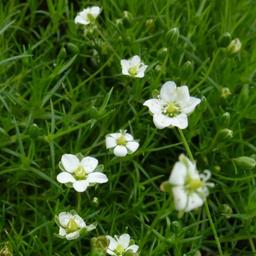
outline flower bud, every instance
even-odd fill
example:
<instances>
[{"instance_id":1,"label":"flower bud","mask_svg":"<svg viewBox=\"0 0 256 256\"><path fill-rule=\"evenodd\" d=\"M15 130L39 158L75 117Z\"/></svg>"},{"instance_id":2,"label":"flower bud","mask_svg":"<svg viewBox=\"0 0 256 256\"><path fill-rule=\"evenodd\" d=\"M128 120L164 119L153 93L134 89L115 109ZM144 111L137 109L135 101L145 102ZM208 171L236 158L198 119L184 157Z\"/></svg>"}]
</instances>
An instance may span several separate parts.
<instances>
[{"instance_id":1,"label":"flower bud","mask_svg":"<svg viewBox=\"0 0 256 256\"><path fill-rule=\"evenodd\" d=\"M186 61L182 67L181 70L181 75L183 78L187 78L192 74L193 70L193 65L191 61Z\"/></svg>"},{"instance_id":2,"label":"flower bud","mask_svg":"<svg viewBox=\"0 0 256 256\"><path fill-rule=\"evenodd\" d=\"M221 208L219 209L222 215L224 215L227 219L231 218L231 216L233 212L232 208L227 204L223 204L219 207Z\"/></svg>"},{"instance_id":3,"label":"flower bud","mask_svg":"<svg viewBox=\"0 0 256 256\"><path fill-rule=\"evenodd\" d=\"M239 39L240 38L235 38L237 39L232 40L228 46L227 49L228 54L232 55L237 53L240 52L242 45Z\"/></svg>"},{"instance_id":4,"label":"flower bud","mask_svg":"<svg viewBox=\"0 0 256 256\"><path fill-rule=\"evenodd\" d=\"M170 193L172 188L172 184L171 186L170 182L166 181L164 182L162 182L160 186L160 190L164 192L169 192Z\"/></svg>"},{"instance_id":5,"label":"flower bud","mask_svg":"<svg viewBox=\"0 0 256 256\"><path fill-rule=\"evenodd\" d=\"M225 128L223 130L222 128L219 132L220 137L223 139L229 139L233 138L233 131L231 129Z\"/></svg>"},{"instance_id":6,"label":"flower bud","mask_svg":"<svg viewBox=\"0 0 256 256\"><path fill-rule=\"evenodd\" d=\"M91 256L104 256L106 255L106 251L109 243L107 238L104 236L101 236L97 237L93 237L91 240Z\"/></svg>"},{"instance_id":7,"label":"flower bud","mask_svg":"<svg viewBox=\"0 0 256 256\"><path fill-rule=\"evenodd\" d=\"M155 24L155 23L154 19L147 19L145 23L145 25L148 31L150 32L154 32L156 27Z\"/></svg>"},{"instance_id":8,"label":"flower bud","mask_svg":"<svg viewBox=\"0 0 256 256\"><path fill-rule=\"evenodd\" d=\"M124 25L130 25L131 24L133 20L133 16L129 11L125 10L124 12L123 10L123 19Z\"/></svg>"},{"instance_id":9,"label":"flower bud","mask_svg":"<svg viewBox=\"0 0 256 256\"><path fill-rule=\"evenodd\" d=\"M0 255L3 256L13 256L12 250L11 249L9 243L5 243L3 246L3 247L0 248Z\"/></svg>"},{"instance_id":10,"label":"flower bud","mask_svg":"<svg viewBox=\"0 0 256 256\"><path fill-rule=\"evenodd\" d=\"M167 55L168 51L169 50L165 47L162 48L157 52L157 56L161 58L163 58Z\"/></svg>"},{"instance_id":11,"label":"flower bud","mask_svg":"<svg viewBox=\"0 0 256 256\"><path fill-rule=\"evenodd\" d=\"M177 43L180 35L179 29L176 27L175 27L171 29L167 32L166 37L167 43Z\"/></svg>"},{"instance_id":12,"label":"flower bud","mask_svg":"<svg viewBox=\"0 0 256 256\"><path fill-rule=\"evenodd\" d=\"M67 54L66 50L64 46L62 46L57 57L59 59L64 59L65 58Z\"/></svg>"},{"instance_id":13,"label":"flower bud","mask_svg":"<svg viewBox=\"0 0 256 256\"><path fill-rule=\"evenodd\" d=\"M219 95L223 98L226 98L230 96L232 94L229 88L225 87L224 86L221 90L221 95Z\"/></svg>"},{"instance_id":14,"label":"flower bud","mask_svg":"<svg viewBox=\"0 0 256 256\"><path fill-rule=\"evenodd\" d=\"M69 51L70 50L72 53L76 54L80 51L79 50L78 46L73 43L69 43L71 42L67 43L67 47Z\"/></svg>"},{"instance_id":15,"label":"flower bud","mask_svg":"<svg viewBox=\"0 0 256 256\"><path fill-rule=\"evenodd\" d=\"M256 165L256 160L254 158L245 156L241 156L241 157L234 158L233 160L237 165L241 167L249 170L254 168Z\"/></svg>"},{"instance_id":16,"label":"flower bud","mask_svg":"<svg viewBox=\"0 0 256 256\"><path fill-rule=\"evenodd\" d=\"M227 47L229 44L231 40L231 34L229 32L225 32L227 33L222 34L219 39L218 42L219 46L222 47Z\"/></svg>"},{"instance_id":17,"label":"flower bud","mask_svg":"<svg viewBox=\"0 0 256 256\"><path fill-rule=\"evenodd\" d=\"M222 116L221 120L223 125L225 126L229 126L230 122L230 113L228 112L226 112L222 114Z\"/></svg>"}]
</instances>

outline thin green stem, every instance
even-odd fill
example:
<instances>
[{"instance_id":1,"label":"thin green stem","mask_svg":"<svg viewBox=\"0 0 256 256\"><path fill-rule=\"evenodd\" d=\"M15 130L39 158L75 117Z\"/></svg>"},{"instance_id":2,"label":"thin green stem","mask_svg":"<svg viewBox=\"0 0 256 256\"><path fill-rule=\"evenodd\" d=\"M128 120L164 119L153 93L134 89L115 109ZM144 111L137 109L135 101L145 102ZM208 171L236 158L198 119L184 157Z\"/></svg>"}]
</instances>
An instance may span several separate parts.
<instances>
[{"instance_id":1,"label":"thin green stem","mask_svg":"<svg viewBox=\"0 0 256 256\"><path fill-rule=\"evenodd\" d=\"M249 238L249 242L253 253L255 254L256 253L256 249L252 238Z\"/></svg>"},{"instance_id":2,"label":"thin green stem","mask_svg":"<svg viewBox=\"0 0 256 256\"><path fill-rule=\"evenodd\" d=\"M77 195L77 208L78 214L80 212L81 208L81 193L78 192Z\"/></svg>"},{"instance_id":3,"label":"thin green stem","mask_svg":"<svg viewBox=\"0 0 256 256\"><path fill-rule=\"evenodd\" d=\"M184 145L185 149L187 153L187 154L191 160L194 160L193 155L188 144L186 139L182 130L178 128L179 133L181 138L181 140Z\"/></svg>"},{"instance_id":4,"label":"thin green stem","mask_svg":"<svg viewBox=\"0 0 256 256\"><path fill-rule=\"evenodd\" d=\"M204 206L205 204L205 208L207 216L209 220L212 231L217 245L218 251L220 256L224 255L223 254L219 238L212 219L211 214L209 209L207 200L206 199Z\"/></svg>"}]
</instances>

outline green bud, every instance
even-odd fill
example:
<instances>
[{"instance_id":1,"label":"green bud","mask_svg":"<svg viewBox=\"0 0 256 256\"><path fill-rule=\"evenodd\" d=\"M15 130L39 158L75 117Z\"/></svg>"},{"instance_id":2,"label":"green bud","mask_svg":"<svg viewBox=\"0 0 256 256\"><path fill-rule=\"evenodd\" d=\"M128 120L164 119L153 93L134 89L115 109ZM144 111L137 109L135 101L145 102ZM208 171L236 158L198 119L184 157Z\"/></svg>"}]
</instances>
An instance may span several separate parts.
<instances>
[{"instance_id":1,"label":"green bud","mask_svg":"<svg viewBox=\"0 0 256 256\"><path fill-rule=\"evenodd\" d=\"M29 134L31 138L35 139L39 137L39 136L43 134L43 130L42 129L38 127L38 125L34 123L34 124L31 125L28 130L28 134Z\"/></svg>"},{"instance_id":2,"label":"green bud","mask_svg":"<svg viewBox=\"0 0 256 256\"><path fill-rule=\"evenodd\" d=\"M239 97L241 101L242 104L247 103L249 96L249 86L248 84L244 84L240 93L240 97Z\"/></svg>"},{"instance_id":3,"label":"green bud","mask_svg":"<svg viewBox=\"0 0 256 256\"><path fill-rule=\"evenodd\" d=\"M171 29L167 32L166 37L167 43L177 43L180 35L179 29L176 27L175 27Z\"/></svg>"},{"instance_id":4,"label":"green bud","mask_svg":"<svg viewBox=\"0 0 256 256\"><path fill-rule=\"evenodd\" d=\"M59 59L64 59L67 55L67 54L66 50L64 46L62 46L57 57Z\"/></svg>"},{"instance_id":5,"label":"green bud","mask_svg":"<svg viewBox=\"0 0 256 256\"><path fill-rule=\"evenodd\" d=\"M94 205L98 206L99 205L99 201L98 197L93 197L93 200L92 201Z\"/></svg>"},{"instance_id":6,"label":"green bud","mask_svg":"<svg viewBox=\"0 0 256 256\"><path fill-rule=\"evenodd\" d=\"M171 182L165 181L162 183L161 182L160 189L161 191L166 192L171 192L172 186L170 183Z\"/></svg>"},{"instance_id":7,"label":"green bud","mask_svg":"<svg viewBox=\"0 0 256 256\"><path fill-rule=\"evenodd\" d=\"M221 208L219 209L222 215L223 215L228 219L230 218L233 212L232 208L227 204L223 204L219 207Z\"/></svg>"},{"instance_id":8,"label":"green bud","mask_svg":"<svg viewBox=\"0 0 256 256\"><path fill-rule=\"evenodd\" d=\"M225 128L223 130L222 128L219 132L219 135L221 139L229 139L233 138L233 131L231 129Z\"/></svg>"},{"instance_id":9,"label":"green bud","mask_svg":"<svg viewBox=\"0 0 256 256\"><path fill-rule=\"evenodd\" d=\"M222 88L221 89L221 95L219 95L223 98L227 98L232 94L229 88L225 87L224 87Z\"/></svg>"},{"instance_id":10,"label":"green bud","mask_svg":"<svg viewBox=\"0 0 256 256\"><path fill-rule=\"evenodd\" d=\"M157 98L158 97L160 93L158 89L154 89L152 92L152 96L153 98Z\"/></svg>"},{"instance_id":11,"label":"green bud","mask_svg":"<svg viewBox=\"0 0 256 256\"><path fill-rule=\"evenodd\" d=\"M256 160L254 158L245 156L240 156L242 157L234 158L233 159L233 160L237 165L241 167L249 170L254 168L256 165Z\"/></svg>"},{"instance_id":12,"label":"green bud","mask_svg":"<svg viewBox=\"0 0 256 256\"><path fill-rule=\"evenodd\" d=\"M193 65L191 61L186 61L182 67L181 70L181 76L184 78L188 78L193 73L193 69L194 69Z\"/></svg>"},{"instance_id":13,"label":"green bud","mask_svg":"<svg viewBox=\"0 0 256 256\"><path fill-rule=\"evenodd\" d=\"M115 24L118 26L122 26L123 24L123 19L119 18L115 20Z\"/></svg>"},{"instance_id":14,"label":"green bud","mask_svg":"<svg viewBox=\"0 0 256 256\"><path fill-rule=\"evenodd\" d=\"M97 237L93 237L91 240L91 256L101 256L106 255L106 251L108 247L109 242L107 238L104 236L99 236Z\"/></svg>"},{"instance_id":15,"label":"green bud","mask_svg":"<svg viewBox=\"0 0 256 256\"><path fill-rule=\"evenodd\" d=\"M67 49L71 51L72 53L76 54L80 51L79 50L78 46L73 43L69 43L71 42L67 43Z\"/></svg>"},{"instance_id":16,"label":"green bud","mask_svg":"<svg viewBox=\"0 0 256 256\"><path fill-rule=\"evenodd\" d=\"M154 19L147 19L145 23L145 25L148 31L150 32L154 32L156 27L155 24L155 23Z\"/></svg>"},{"instance_id":17,"label":"green bud","mask_svg":"<svg viewBox=\"0 0 256 256\"><path fill-rule=\"evenodd\" d=\"M221 167L217 165L213 166L214 171L216 172L220 172L221 171Z\"/></svg>"},{"instance_id":18,"label":"green bud","mask_svg":"<svg viewBox=\"0 0 256 256\"><path fill-rule=\"evenodd\" d=\"M125 10L124 12L123 10L123 19L124 25L130 25L131 24L133 20L133 16L129 11Z\"/></svg>"},{"instance_id":19,"label":"green bud","mask_svg":"<svg viewBox=\"0 0 256 256\"><path fill-rule=\"evenodd\" d=\"M235 38L237 39L232 40L228 46L227 49L227 53L230 55L232 55L240 52L242 45L239 39L240 38Z\"/></svg>"},{"instance_id":20,"label":"green bud","mask_svg":"<svg viewBox=\"0 0 256 256\"><path fill-rule=\"evenodd\" d=\"M168 48L166 47L161 48L159 51L158 49L157 55L159 58L163 58L167 55L168 51Z\"/></svg>"},{"instance_id":21,"label":"green bud","mask_svg":"<svg viewBox=\"0 0 256 256\"><path fill-rule=\"evenodd\" d=\"M230 33L229 32L225 32L227 33L222 34L219 39L218 42L219 46L222 47L227 47L229 44L231 40L231 38L232 38Z\"/></svg>"},{"instance_id":22,"label":"green bud","mask_svg":"<svg viewBox=\"0 0 256 256\"><path fill-rule=\"evenodd\" d=\"M229 126L230 122L230 113L228 112L226 112L222 114L222 116L221 120L223 125L228 126Z\"/></svg>"}]
</instances>

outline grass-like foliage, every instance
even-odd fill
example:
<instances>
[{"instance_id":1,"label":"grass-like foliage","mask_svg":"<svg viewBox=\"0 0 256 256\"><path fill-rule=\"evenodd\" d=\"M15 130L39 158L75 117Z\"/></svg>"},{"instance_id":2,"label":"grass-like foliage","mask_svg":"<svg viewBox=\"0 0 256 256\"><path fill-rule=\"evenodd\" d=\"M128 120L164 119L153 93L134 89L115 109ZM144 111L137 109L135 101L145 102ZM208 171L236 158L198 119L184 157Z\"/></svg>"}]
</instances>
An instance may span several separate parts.
<instances>
[{"instance_id":1,"label":"grass-like foliage","mask_svg":"<svg viewBox=\"0 0 256 256\"><path fill-rule=\"evenodd\" d=\"M0 234L0 255L81 255L99 256L106 254L102 249L110 245L106 237L117 235L116 239L109 237L115 247L122 234L130 234L132 248L139 246L138 253L143 256L256 255L256 138L255 134L256 116L256 7L255 0L123 0L79 1L57 0L1 0L0 5ZM188 117L188 127L182 130L174 128L157 129L144 102L159 95L162 83L173 80L178 86L187 85L191 96L201 99L200 103ZM182 153L195 162L199 173L210 169L213 187L209 187L209 194L201 207L185 212L177 212L174 202L173 184L164 184ZM56 177L64 167L58 164L64 154L73 154L81 158L88 156L98 159L99 164L95 172L103 172L108 178L108 182L88 187L85 192L77 192L72 187L58 182ZM87 225L93 224L97 227L88 232L81 232L80 238L71 240L61 239L59 235L58 218L60 212L76 211L70 217L79 215ZM140 145L138 149L113 153L112 146L106 149L105 136L121 130L129 132ZM137 54L147 66L144 77L122 75L121 60L127 60ZM92 27L74 23L77 13L90 6L99 6L101 11ZM81 221L80 227L72 218L68 228L73 231L86 225ZM80 168L73 176L81 179L90 177ZM167 114L177 114L179 110L176 105L170 105ZM130 251L122 254L124 248L119 245L115 255L134 255ZM160 185L169 187L171 193L161 191ZM198 188L202 184L197 180L190 189ZM123 136L119 141L120 145L126 143Z\"/></svg>"}]
</instances>

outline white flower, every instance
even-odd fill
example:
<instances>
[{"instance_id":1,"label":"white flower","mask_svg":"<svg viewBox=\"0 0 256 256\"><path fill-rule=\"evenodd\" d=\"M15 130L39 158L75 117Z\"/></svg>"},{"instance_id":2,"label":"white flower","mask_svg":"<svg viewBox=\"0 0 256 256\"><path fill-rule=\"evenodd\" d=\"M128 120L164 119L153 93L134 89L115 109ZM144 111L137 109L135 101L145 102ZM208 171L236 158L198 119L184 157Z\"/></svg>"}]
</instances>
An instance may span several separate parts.
<instances>
[{"instance_id":1,"label":"white flower","mask_svg":"<svg viewBox=\"0 0 256 256\"><path fill-rule=\"evenodd\" d=\"M213 187L215 184L207 182L211 175L210 171L205 170L203 174L199 174L198 169L197 171L195 162L190 161L186 156L182 154L179 158L179 161L175 163L168 182L172 185L172 191L174 196L174 200L175 206L178 211L182 211L187 212L199 207L202 206L205 200L209 193L208 187Z\"/></svg>"},{"instance_id":2,"label":"white flower","mask_svg":"<svg viewBox=\"0 0 256 256\"><path fill-rule=\"evenodd\" d=\"M162 129L167 127L171 127L175 126L181 129L187 128L188 124L188 120L187 115L194 111L195 107L202 101L195 97L191 97L189 93L188 87L185 85L178 87L176 85L173 81L168 81L162 85L158 98L146 100L143 105L148 107L150 112L153 114L153 121L155 125L158 129Z\"/></svg>"},{"instance_id":3,"label":"white flower","mask_svg":"<svg viewBox=\"0 0 256 256\"><path fill-rule=\"evenodd\" d=\"M127 60L128 59L122 59L121 61L122 73L123 75L127 75L129 76L141 78L144 77L144 73L146 69L148 66L143 63L138 55L136 55L131 58Z\"/></svg>"},{"instance_id":4,"label":"white flower","mask_svg":"<svg viewBox=\"0 0 256 256\"><path fill-rule=\"evenodd\" d=\"M97 6L92 6L94 7L89 7L78 13L78 14L75 18L75 23L78 24L87 25L91 23L94 23L99 14L100 14L101 10L102 9Z\"/></svg>"},{"instance_id":5,"label":"white flower","mask_svg":"<svg viewBox=\"0 0 256 256\"><path fill-rule=\"evenodd\" d=\"M88 186L93 185L97 183L105 183L109 180L106 175L100 172L96 171L98 164L98 160L93 157L85 157L80 161L76 155L70 154L64 154L61 159L60 167L63 171L57 175L58 182L69 185L72 185L74 189L78 192L84 192Z\"/></svg>"},{"instance_id":6,"label":"white flower","mask_svg":"<svg viewBox=\"0 0 256 256\"><path fill-rule=\"evenodd\" d=\"M135 152L138 148L139 147L139 143L135 140L134 139L132 135L126 132L126 130L120 130L120 132L118 133L112 133L107 135L106 138L106 148L109 149L113 149L113 153L117 156L119 157L123 157L127 155L127 154L131 154Z\"/></svg>"},{"instance_id":7,"label":"white flower","mask_svg":"<svg viewBox=\"0 0 256 256\"><path fill-rule=\"evenodd\" d=\"M121 256L125 255L126 252L137 253L138 249L139 249L138 245L132 244L130 244L130 235L128 234L123 234L119 237L115 235L114 237L108 236L105 237L108 239L109 243L107 250L107 253L110 255Z\"/></svg>"},{"instance_id":8,"label":"white flower","mask_svg":"<svg viewBox=\"0 0 256 256\"><path fill-rule=\"evenodd\" d=\"M59 226L59 236L68 240L72 240L76 239L80 236L80 232L83 230L89 231L95 228L95 225L89 225L87 226L83 219L74 211L72 212L61 212L58 216L57 222Z\"/></svg>"}]
</instances>

